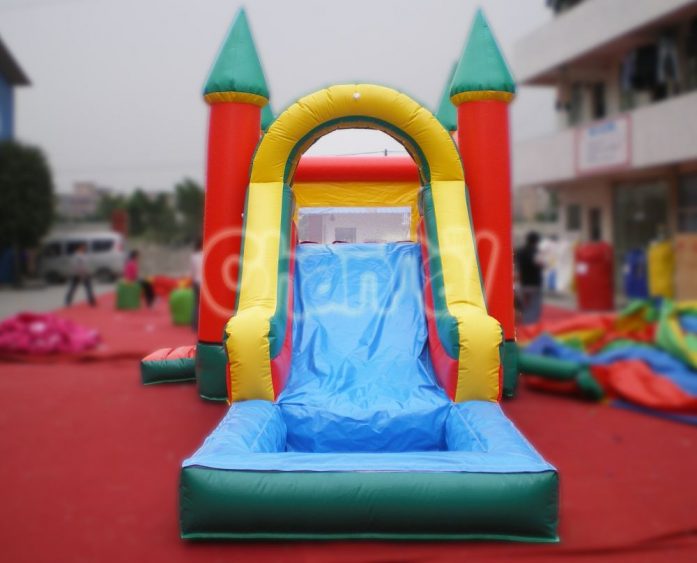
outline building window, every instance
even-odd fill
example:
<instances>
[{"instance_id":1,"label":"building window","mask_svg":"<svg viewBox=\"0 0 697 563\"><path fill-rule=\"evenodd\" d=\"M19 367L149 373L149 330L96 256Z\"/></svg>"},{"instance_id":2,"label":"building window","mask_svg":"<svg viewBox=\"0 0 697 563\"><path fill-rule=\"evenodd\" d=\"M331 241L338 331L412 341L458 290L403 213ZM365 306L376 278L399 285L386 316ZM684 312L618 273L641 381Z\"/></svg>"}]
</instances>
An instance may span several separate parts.
<instances>
[{"instance_id":1,"label":"building window","mask_svg":"<svg viewBox=\"0 0 697 563\"><path fill-rule=\"evenodd\" d=\"M589 220L589 235L591 241L598 241L602 240L602 209L598 207L594 207L589 210L588 216Z\"/></svg>"},{"instance_id":2,"label":"building window","mask_svg":"<svg viewBox=\"0 0 697 563\"><path fill-rule=\"evenodd\" d=\"M619 82L620 98L619 103L620 111L628 111L633 109L636 105L635 91L633 85L636 62L636 51L633 50L625 55L619 67Z\"/></svg>"},{"instance_id":3,"label":"building window","mask_svg":"<svg viewBox=\"0 0 697 563\"><path fill-rule=\"evenodd\" d=\"M606 98L605 85L602 83L595 83L592 87L592 101L593 119L603 119L606 115Z\"/></svg>"},{"instance_id":4,"label":"building window","mask_svg":"<svg viewBox=\"0 0 697 563\"><path fill-rule=\"evenodd\" d=\"M685 176L680 178L678 185L678 231L683 232L697 232L697 174Z\"/></svg>"},{"instance_id":5,"label":"building window","mask_svg":"<svg viewBox=\"0 0 697 563\"><path fill-rule=\"evenodd\" d=\"M582 85L579 83L575 83L571 85L570 91L569 108L568 115L569 125L573 126L579 124L583 117L583 94Z\"/></svg>"},{"instance_id":6,"label":"building window","mask_svg":"<svg viewBox=\"0 0 697 563\"><path fill-rule=\"evenodd\" d=\"M566 207L566 230L570 232L573 231L581 231L581 206L578 204L571 204Z\"/></svg>"},{"instance_id":7,"label":"building window","mask_svg":"<svg viewBox=\"0 0 697 563\"><path fill-rule=\"evenodd\" d=\"M629 251L635 249L644 249L654 240L665 234L668 226L669 191L667 181L635 181L616 184L613 194L613 216L614 244L617 257L622 257Z\"/></svg>"},{"instance_id":8,"label":"building window","mask_svg":"<svg viewBox=\"0 0 697 563\"><path fill-rule=\"evenodd\" d=\"M619 104L620 111L629 111L635 108L636 104L635 93L632 91L622 91L620 95L620 99Z\"/></svg>"},{"instance_id":9,"label":"building window","mask_svg":"<svg viewBox=\"0 0 697 563\"><path fill-rule=\"evenodd\" d=\"M687 89L692 90L697 89L697 18L693 18L690 23L687 36L686 45L686 59Z\"/></svg>"}]
</instances>

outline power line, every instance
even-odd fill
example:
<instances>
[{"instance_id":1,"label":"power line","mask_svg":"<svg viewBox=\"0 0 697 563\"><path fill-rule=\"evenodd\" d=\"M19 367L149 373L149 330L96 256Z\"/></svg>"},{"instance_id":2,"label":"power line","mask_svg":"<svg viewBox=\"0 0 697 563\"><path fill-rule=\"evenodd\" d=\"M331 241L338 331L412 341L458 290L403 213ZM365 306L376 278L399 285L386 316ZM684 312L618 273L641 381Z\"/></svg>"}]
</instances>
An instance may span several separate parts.
<instances>
[{"instance_id":1,"label":"power line","mask_svg":"<svg viewBox=\"0 0 697 563\"><path fill-rule=\"evenodd\" d=\"M198 161L184 161L152 163L136 163L126 164L104 165L64 168L58 167L54 169L54 172L61 175L85 173L85 172L96 173L121 172L149 170L167 170L182 169L198 167L200 168L204 166L204 160ZM405 151L397 149L383 149L385 150L359 152L339 153L334 153L330 155L314 155L317 156L354 156L377 155L400 154L407 154Z\"/></svg>"},{"instance_id":2,"label":"power line","mask_svg":"<svg viewBox=\"0 0 697 563\"><path fill-rule=\"evenodd\" d=\"M375 155L377 154L386 156L389 154L408 154L405 150L401 150L397 149L391 150L385 149L384 150L361 152L343 153L335 153L331 155L320 155L318 154L313 156L353 156ZM314 155L307 155L312 156Z\"/></svg>"}]
</instances>

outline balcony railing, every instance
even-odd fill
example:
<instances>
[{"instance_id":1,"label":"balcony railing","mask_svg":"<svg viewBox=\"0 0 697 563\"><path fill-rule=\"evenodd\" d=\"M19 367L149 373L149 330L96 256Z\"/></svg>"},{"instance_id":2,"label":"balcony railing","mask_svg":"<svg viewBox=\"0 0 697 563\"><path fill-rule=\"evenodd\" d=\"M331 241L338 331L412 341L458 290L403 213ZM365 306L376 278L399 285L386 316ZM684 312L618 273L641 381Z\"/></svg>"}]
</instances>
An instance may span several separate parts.
<instances>
[{"instance_id":1,"label":"balcony railing","mask_svg":"<svg viewBox=\"0 0 697 563\"><path fill-rule=\"evenodd\" d=\"M513 152L513 178L515 186L546 185L570 181L583 177L620 174L624 171L648 168L697 160L697 92L692 92L601 121L574 128L566 129L551 135L516 143Z\"/></svg>"},{"instance_id":2,"label":"balcony railing","mask_svg":"<svg viewBox=\"0 0 697 563\"><path fill-rule=\"evenodd\" d=\"M642 29L655 25L663 25L674 20L681 21L684 12L695 11L695 2L691 0L586 0L573 8L559 15L536 31L518 42L513 50L512 65L514 73L520 84L554 84L565 67L578 63L587 64L594 56L606 58L614 43L622 51L632 46L627 43L629 36L640 34Z\"/></svg>"}]
</instances>

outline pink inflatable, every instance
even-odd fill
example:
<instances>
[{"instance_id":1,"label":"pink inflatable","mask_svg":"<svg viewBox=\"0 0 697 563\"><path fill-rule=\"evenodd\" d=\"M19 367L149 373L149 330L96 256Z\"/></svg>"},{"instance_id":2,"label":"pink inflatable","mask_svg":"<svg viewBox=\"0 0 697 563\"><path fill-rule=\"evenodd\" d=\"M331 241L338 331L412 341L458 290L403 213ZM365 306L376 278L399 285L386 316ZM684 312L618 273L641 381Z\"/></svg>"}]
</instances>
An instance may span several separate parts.
<instances>
[{"instance_id":1,"label":"pink inflatable","mask_svg":"<svg viewBox=\"0 0 697 563\"><path fill-rule=\"evenodd\" d=\"M28 355L73 354L80 353L94 348L99 342L99 333L95 330L80 326L71 321L56 316L52 314L20 313L0 322L0 354L24 354Z\"/></svg>"}]
</instances>

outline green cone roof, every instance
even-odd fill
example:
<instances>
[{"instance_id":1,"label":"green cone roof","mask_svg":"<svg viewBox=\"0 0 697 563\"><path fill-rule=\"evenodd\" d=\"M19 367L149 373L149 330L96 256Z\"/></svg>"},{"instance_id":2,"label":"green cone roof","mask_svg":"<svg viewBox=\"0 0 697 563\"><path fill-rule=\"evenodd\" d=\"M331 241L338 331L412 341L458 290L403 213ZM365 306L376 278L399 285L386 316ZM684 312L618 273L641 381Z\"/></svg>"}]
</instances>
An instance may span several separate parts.
<instances>
[{"instance_id":1,"label":"green cone roof","mask_svg":"<svg viewBox=\"0 0 697 563\"><path fill-rule=\"evenodd\" d=\"M240 9L219 51L204 88L204 95L222 92L233 92L253 94L269 99L269 92L244 9Z\"/></svg>"},{"instance_id":2,"label":"green cone roof","mask_svg":"<svg viewBox=\"0 0 697 563\"><path fill-rule=\"evenodd\" d=\"M261 113L261 127L262 131L266 131L271 125L274 121L275 117L269 103L262 108Z\"/></svg>"},{"instance_id":3,"label":"green cone roof","mask_svg":"<svg viewBox=\"0 0 697 563\"><path fill-rule=\"evenodd\" d=\"M503 56L481 9L479 9L476 15L453 79L450 90L451 97L464 92L474 92L493 91L514 94L516 89L515 83Z\"/></svg>"},{"instance_id":4,"label":"green cone roof","mask_svg":"<svg viewBox=\"0 0 697 563\"><path fill-rule=\"evenodd\" d=\"M450 87L457 66L455 63L452 67L445 85L436 114L436 117L446 130L450 132L457 130L457 111L450 99Z\"/></svg>"}]
</instances>

